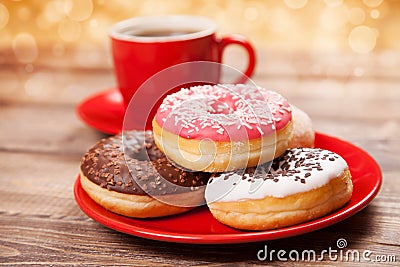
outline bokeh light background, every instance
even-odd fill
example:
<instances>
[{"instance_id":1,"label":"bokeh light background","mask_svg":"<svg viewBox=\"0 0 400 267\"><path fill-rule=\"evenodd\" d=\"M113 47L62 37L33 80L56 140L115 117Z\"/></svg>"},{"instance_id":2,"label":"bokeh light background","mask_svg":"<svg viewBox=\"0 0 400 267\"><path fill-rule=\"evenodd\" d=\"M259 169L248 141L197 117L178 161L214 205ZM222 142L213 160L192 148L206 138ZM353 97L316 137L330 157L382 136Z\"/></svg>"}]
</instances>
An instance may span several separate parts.
<instances>
[{"instance_id":1,"label":"bokeh light background","mask_svg":"<svg viewBox=\"0 0 400 267\"><path fill-rule=\"evenodd\" d=\"M25 71L33 71L36 64L44 63L52 65L74 65L82 67L112 67L107 31L113 23L130 17L163 14L196 14L210 17L218 23L220 35L231 33L240 33L248 37L254 44L258 50L272 53L276 51L292 53L345 53L365 55L375 53L400 50L400 1L396 0L222 0L118 0L111 1L101 0L25 0L13 1L0 1L0 65L4 66L12 62L25 65Z\"/></svg>"}]
</instances>

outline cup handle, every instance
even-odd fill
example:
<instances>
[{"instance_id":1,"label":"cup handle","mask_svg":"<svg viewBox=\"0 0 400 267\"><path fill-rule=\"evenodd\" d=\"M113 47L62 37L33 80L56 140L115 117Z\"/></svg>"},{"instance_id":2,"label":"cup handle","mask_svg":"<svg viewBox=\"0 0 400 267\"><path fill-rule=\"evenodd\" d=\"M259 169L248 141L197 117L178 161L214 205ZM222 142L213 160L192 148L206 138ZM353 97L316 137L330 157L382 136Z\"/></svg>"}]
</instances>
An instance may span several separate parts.
<instances>
[{"instance_id":1,"label":"cup handle","mask_svg":"<svg viewBox=\"0 0 400 267\"><path fill-rule=\"evenodd\" d=\"M248 64L246 69L244 72L244 76L239 77L239 79L234 83L245 83L249 77L253 74L256 59L255 58L255 51L253 47L247 40L244 36L234 34L232 35L226 36L219 39L217 39L218 47L219 51L219 62L222 62L222 56L225 49L228 45L234 44L242 46L246 51L248 55Z\"/></svg>"}]
</instances>

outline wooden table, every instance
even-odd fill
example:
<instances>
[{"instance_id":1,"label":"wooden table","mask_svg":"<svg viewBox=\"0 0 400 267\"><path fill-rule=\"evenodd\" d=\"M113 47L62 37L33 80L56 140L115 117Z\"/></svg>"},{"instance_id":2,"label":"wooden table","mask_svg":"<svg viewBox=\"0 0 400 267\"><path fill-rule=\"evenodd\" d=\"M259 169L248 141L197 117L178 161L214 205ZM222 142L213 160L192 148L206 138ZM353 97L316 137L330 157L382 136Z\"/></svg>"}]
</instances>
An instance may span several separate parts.
<instances>
[{"instance_id":1,"label":"wooden table","mask_svg":"<svg viewBox=\"0 0 400 267\"><path fill-rule=\"evenodd\" d=\"M317 130L349 141L359 146L371 154L381 166L384 178L382 187L376 199L366 208L357 214L333 226L315 232L280 240L234 245L195 245L177 244L148 240L120 233L104 227L86 216L76 204L73 195L73 185L78 173L80 157L88 148L105 135L85 125L75 114L75 107L83 98L116 84L108 56L102 65L90 66L73 64L73 55L66 54L63 58L54 58L45 51L40 51L39 61L32 65L16 64L10 51L2 51L0 67L0 265L156 265L174 266L183 265L217 266L234 263L239 265L256 264L268 265L270 261L260 262L256 253L267 245L269 249L300 250L307 249L319 252L330 247L335 248L338 237L348 241L348 249L372 251L372 256L380 255L395 256L398 265L400 261L400 184L397 180L400 176L400 55L397 51L386 51L369 55L309 53L292 53L259 50L257 72L253 80L260 85L279 91L293 103L309 113ZM320 265L330 265L335 263L326 256ZM291 265L304 265L308 262L290 262ZM238 60L231 59L228 63L236 64ZM397 263L384 263L391 267ZM275 264L280 263L275 256Z\"/></svg>"}]
</instances>

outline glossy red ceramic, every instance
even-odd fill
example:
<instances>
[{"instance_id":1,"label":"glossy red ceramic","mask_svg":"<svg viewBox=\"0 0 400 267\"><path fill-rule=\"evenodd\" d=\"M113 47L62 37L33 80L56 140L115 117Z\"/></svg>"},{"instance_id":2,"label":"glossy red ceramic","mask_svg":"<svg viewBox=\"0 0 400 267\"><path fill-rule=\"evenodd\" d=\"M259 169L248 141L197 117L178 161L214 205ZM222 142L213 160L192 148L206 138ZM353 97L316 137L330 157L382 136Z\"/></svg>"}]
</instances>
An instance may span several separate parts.
<instances>
[{"instance_id":1,"label":"glossy red ceramic","mask_svg":"<svg viewBox=\"0 0 400 267\"><path fill-rule=\"evenodd\" d=\"M93 95L79 103L76 109L77 114L83 122L92 127L102 132L109 134L115 134L121 132L122 127L125 113L123 103L122 97L118 89L110 89Z\"/></svg>"},{"instance_id":2,"label":"glossy red ceramic","mask_svg":"<svg viewBox=\"0 0 400 267\"><path fill-rule=\"evenodd\" d=\"M233 35L221 38L215 36L216 25L207 18L192 16L166 16L164 17L146 17L129 19L118 23L111 28L110 33L115 71L119 87L123 96L125 107L127 107L132 97L138 88L149 78L160 71L180 63L196 61L208 61L221 63L224 49L231 44L241 45L247 51L248 57L248 65L244 73L249 78L252 74L255 63L255 56L254 49L245 38L237 35ZM188 27L198 27L199 31L192 34L173 36L169 38L155 37L138 37L134 35L130 35L126 32L138 31L140 28L161 27L167 27L170 23L171 30ZM180 73L180 75L190 75L187 73ZM209 77L213 80L214 74Z\"/></svg>"},{"instance_id":3,"label":"glossy red ceramic","mask_svg":"<svg viewBox=\"0 0 400 267\"><path fill-rule=\"evenodd\" d=\"M187 213L173 216L151 219L137 219L125 217L108 211L97 204L85 193L80 184L79 175L76 181L74 190L75 198L79 206L88 216L109 228L125 233L140 237L171 242L201 244L220 244L252 242L277 239L298 235L324 228L345 219L361 210L376 196L380 188L382 180L380 168L374 159L363 150L348 142L319 133L316 133L316 147L327 149L335 152L342 156L347 162L351 171L354 190L350 201L343 207L335 212L321 218L293 226L267 231L242 231L225 226L214 219L206 206L199 207Z\"/></svg>"},{"instance_id":4,"label":"glossy red ceramic","mask_svg":"<svg viewBox=\"0 0 400 267\"><path fill-rule=\"evenodd\" d=\"M220 38L216 36L216 24L208 18L188 15L174 15L172 16L138 17L125 20L118 23L111 27L110 33L112 52L117 83L123 99L124 107L127 108L133 96L143 83L155 74L172 66L189 62L214 62L221 63L225 48L229 45L235 44L243 47L248 55L248 63L243 76L239 78L238 83L242 83L253 74L255 63L255 52L250 43L243 37L239 35L232 35ZM141 31L148 29L169 29L173 31L182 31L186 29L196 29L193 33L170 36L152 36L140 35ZM219 83L219 72L204 66L200 73L209 83ZM172 75L170 79L174 80L176 75L190 82L195 82L192 71L188 69ZM151 90L161 90L153 86ZM151 107L155 103L148 103ZM149 115L154 118L154 113ZM146 98L140 100L146 102Z\"/></svg>"}]
</instances>

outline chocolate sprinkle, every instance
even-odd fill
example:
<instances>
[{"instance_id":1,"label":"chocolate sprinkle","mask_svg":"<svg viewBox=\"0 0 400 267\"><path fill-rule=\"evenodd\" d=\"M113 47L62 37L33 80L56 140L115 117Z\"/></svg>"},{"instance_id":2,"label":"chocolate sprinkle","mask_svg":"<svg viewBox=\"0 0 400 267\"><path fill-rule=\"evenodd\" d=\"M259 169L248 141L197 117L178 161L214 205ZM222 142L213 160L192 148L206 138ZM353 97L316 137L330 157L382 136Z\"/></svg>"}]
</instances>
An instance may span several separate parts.
<instances>
[{"instance_id":1,"label":"chocolate sprinkle","mask_svg":"<svg viewBox=\"0 0 400 267\"><path fill-rule=\"evenodd\" d=\"M200 186L206 184L210 176L210 173L196 172L188 172L174 166L157 147L154 142L151 131L142 132L136 131L124 132L124 136L118 135L103 139L87 151L83 156L81 160L81 171L88 179L102 187L112 191L129 194L138 195L157 195L174 194L198 190ZM122 144L124 137L124 147Z\"/></svg>"},{"instance_id":2,"label":"chocolate sprinkle","mask_svg":"<svg viewBox=\"0 0 400 267\"><path fill-rule=\"evenodd\" d=\"M270 162L265 163L255 167L247 168L242 175L241 179L250 182L255 182L256 179L271 180L278 183L280 179L292 179L300 184L307 184L307 178L311 176L311 171L315 170L320 171L324 171L319 160L326 160L328 159L332 161L338 157L332 152L328 152L322 149L312 149L311 151L307 148L299 148L286 150L284 154ZM233 171L229 173L215 174L212 176L216 178L223 176L223 180L228 180L233 175ZM298 175L303 171L307 171L303 178Z\"/></svg>"}]
</instances>

